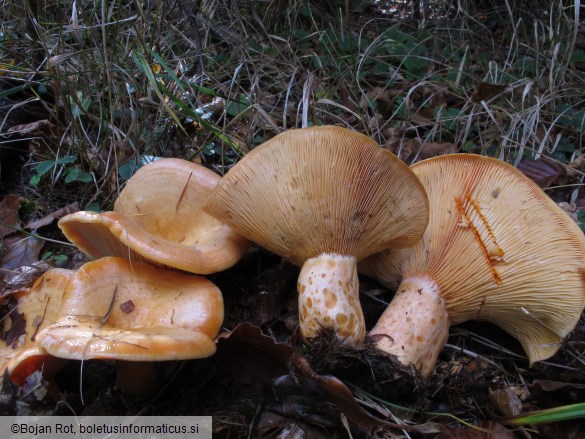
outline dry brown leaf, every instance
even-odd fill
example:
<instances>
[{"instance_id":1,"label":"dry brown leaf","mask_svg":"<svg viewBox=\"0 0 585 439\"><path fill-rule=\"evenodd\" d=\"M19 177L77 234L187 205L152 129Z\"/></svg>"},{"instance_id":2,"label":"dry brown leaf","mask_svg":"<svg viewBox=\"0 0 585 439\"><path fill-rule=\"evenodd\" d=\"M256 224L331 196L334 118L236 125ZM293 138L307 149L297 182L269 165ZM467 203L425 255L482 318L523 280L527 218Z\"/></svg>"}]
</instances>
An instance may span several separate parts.
<instances>
[{"instance_id":1,"label":"dry brown leaf","mask_svg":"<svg viewBox=\"0 0 585 439\"><path fill-rule=\"evenodd\" d=\"M523 405L520 399L512 388L508 387L504 389L498 389L489 393L490 399L492 403L503 416L510 417L519 415L522 411Z\"/></svg>"},{"instance_id":2,"label":"dry brown leaf","mask_svg":"<svg viewBox=\"0 0 585 439\"><path fill-rule=\"evenodd\" d=\"M45 119L42 120L38 120L30 123L12 126L11 128L7 130L7 133L14 134L19 134L29 136L42 136L51 135L55 127L49 120Z\"/></svg>"},{"instance_id":3,"label":"dry brown leaf","mask_svg":"<svg viewBox=\"0 0 585 439\"><path fill-rule=\"evenodd\" d=\"M418 112L412 115L410 120L418 126L430 126L434 124L433 120L426 117L422 114Z\"/></svg>"},{"instance_id":4,"label":"dry brown leaf","mask_svg":"<svg viewBox=\"0 0 585 439\"><path fill-rule=\"evenodd\" d=\"M404 162L410 163L414 158L416 154L420 151L421 147L420 140L418 139L406 139L398 146L396 153Z\"/></svg>"},{"instance_id":5,"label":"dry brown leaf","mask_svg":"<svg viewBox=\"0 0 585 439\"><path fill-rule=\"evenodd\" d=\"M13 227L19 228L21 224L18 213L20 207L21 197L11 194L5 197L0 203L0 234L2 238L16 231Z\"/></svg>"},{"instance_id":6,"label":"dry brown leaf","mask_svg":"<svg viewBox=\"0 0 585 439\"><path fill-rule=\"evenodd\" d=\"M8 272L2 273L2 278L0 281L0 298L7 296L23 289L32 284L34 280L53 267L53 266L43 260L30 265L22 266Z\"/></svg>"},{"instance_id":7,"label":"dry brown leaf","mask_svg":"<svg viewBox=\"0 0 585 439\"><path fill-rule=\"evenodd\" d=\"M440 142L431 142L423 145L419 156L421 160L441 155L457 153L458 149L456 145L452 143Z\"/></svg>"},{"instance_id":8,"label":"dry brown leaf","mask_svg":"<svg viewBox=\"0 0 585 439\"><path fill-rule=\"evenodd\" d=\"M39 261L39 254L45 242L37 238L19 233L6 237L3 242L5 250L0 260L0 269L2 270L1 275L8 271L16 269L22 266L29 266Z\"/></svg>"},{"instance_id":9,"label":"dry brown leaf","mask_svg":"<svg viewBox=\"0 0 585 439\"><path fill-rule=\"evenodd\" d=\"M500 424L490 421L485 421L479 426L482 430L466 427L462 427L458 426L449 428L447 432L435 436L435 439L515 439L519 437L514 432L507 429Z\"/></svg>"},{"instance_id":10,"label":"dry brown leaf","mask_svg":"<svg viewBox=\"0 0 585 439\"><path fill-rule=\"evenodd\" d=\"M349 389L342 381L335 377L330 375L320 375L314 372L306 359L300 356L295 356L291 361L299 374L316 382L319 386L329 397L330 401L334 403L343 413L349 420L363 429L370 430L384 426L398 428L399 425L380 420L371 415L360 406Z\"/></svg>"},{"instance_id":11,"label":"dry brown leaf","mask_svg":"<svg viewBox=\"0 0 585 439\"><path fill-rule=\"evenodd\" d=\"M10 308L9 314L10 318L10 328L6 334L5 342L7 347L14 349L18 348L22 344L24 343L24 337L26 334L26 324L25 317L23 313L18 313L17 308L16 302L13 298L8 305Z\"/></svg>"},{"instance_id":12,"label":"dry brown leaf","mask_svg":"<svg viewBox=\"0 0 585 439\"><path fill-rule=\"evenodd\" d=\"M472 102L479 103L482 101L486 101L494 97L503 92L507 88L507 84L493 84L482 82L476 86L476 88L470 98Z\"/></svg>"},{"instance_id":13,"label":"dry brown leaf","mask_svg":"<svg viewBox=\"0 0 585 439\"><path fill-rule=\"evenodd\" d=\"M73 202L75 203L70 204L47 215L42 218L32 221L25 225L24 228L32 230L49 225L50 224L64 216L79 211L79 207L77 202Z\"/></svg>"},{"instance_id":14,"label":"dry brown leaf","mask_svg":"<svg viewBox=\"0 0 585 439\"><path fill-rule=\"evenodd\" d=\"M549 159L542 157L535 160L524 158L521 159L518 165L518 169L538 184L542 188L546 188L550 186L553 181L554 181L565 173L563 166Z\"/></svg>"},{"instance_id":15,"label":"dry brown leaf","mask_svg":"<svg viewBox=\"0 0 585 439\"><path fill-rule=\"evenodd\" d=\"M571 162L568 166L567 172L570 177L578 177L584 174L585 172L585 155L581 155Z\"/></svg>"},{"instance_id":16,"label":"dry brown leaf","mask_svg":"<svg viewBox=\"0 0 585 439\"><path fill-rule=\"evenodd\" d=\"M533 383L534 394L546 399L550 399L552 398L556 400L563 401L563 403L570 404L580 402L585 400L585 384L573 382L546 380L536 379Z\"/></svg>"},{"instance_id":17,"label":"dry brown leaf","mask_svg":"<svg viewBox=\"0 0 585 439\"><path fill-rule=\"evenodd\" d=\"M394 89L389 89L381 87L372 87L360 100L359 106L362 110L368 108L371 103L375 102L377 105L377 112L386 117L392 110L395 98L402 92L402 90Z\"/></svg>"},{"instance_id":18,"label":"dry brown leaf","mask_svg":"<svg viewBox=\"0 0 585 439\"><path fill-rule=\"evenodd\" d=\"M272 338L263 334L260 328L250 323L245 322L236 326L232 332L219 334L217 345L217 357L222 365L231 372L236 380L245 383L261 383L268 382L274 378L288 373L288 364L294 350L290 345L278 343Z\"/></svg>"}]
</instances>

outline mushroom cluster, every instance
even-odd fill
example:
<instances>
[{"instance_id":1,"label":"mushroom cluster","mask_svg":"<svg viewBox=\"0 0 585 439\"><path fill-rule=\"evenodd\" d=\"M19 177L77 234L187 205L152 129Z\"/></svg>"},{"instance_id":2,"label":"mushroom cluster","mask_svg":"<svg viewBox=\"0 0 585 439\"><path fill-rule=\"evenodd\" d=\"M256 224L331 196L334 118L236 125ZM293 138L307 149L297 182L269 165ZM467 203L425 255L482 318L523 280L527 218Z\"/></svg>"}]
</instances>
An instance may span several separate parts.
<instances>
[{"instance_id":1,"label":"mushroom cluster","mask_svg":"<svg viewBox=\"0 0 585 439\"><path fill-rule=\"evenodd\" d=\"M585 306L585 241L583 233L573 220L548 197L535 183L509 164L502 161L477 155L453 154L422 161L411 167L425 187L430 203L430 221L421 241L407 249L390 249L361 261L360 272L374 277L386 286L397 289L394 298L370 333L377 341L378 348L395 356L404 365L413 364L425 378L431 373L439 354L446 343L450 326L469 320L485 321L498 325L518 340L527 354L529 363L549 358L557 352L566 336L575 326Z\"/></svg>"},{"instance_id":2,"label":"mushroom cluster","mask_svg":"<svg viewBox=\"0 0 585 439\"><path fill-rule=\"evenodd\" d=\"M69 359L103 359L118 360L118 387L128 394L141 393L147 379L139 377L153 376L152 361L203 358L212 355L216 348L213 340L222 325L224 312L222 295L218 288L202 275L224 270L237 262L249 246L248 241L200 209L221 178L202 166L180 159L160 159L141 168L128 182L115 203L115 211L98 213L81 211L63 217L58 223L66 237L85 253L96 260L87 263L76 271L53 269L43 275L31 288L16 295L17 307L9 324L16 325L17 312L27 324L23 335L6 349L7 360L3 366L15 383L22 385L29 374L39 369L48 380ZM147 362L139 372L137 362Z\"/></svg>"},{"instance_id":3,"label":"mushroom cluster","mask_svg":"<svg viewBox=\"0 0 585 439\"><path fill-rule=\"evenodd\" d=\"M297 285L300 334L307 343L329 330L343 343L359 347L367 332L359 298L358 270L397 290L394 298L370 333L379 348L428 377L447 339L450 326L472 319L493 322L520 340L531 363L552 357L585 308L585 237L577 225L532 181L503 161L472 155L452 154L419 162L410 168L367 136L340 127L326 126L287 131L264 143L243 158L222 178L203 167L180 159L161 159L143 167L128 181L110 213L77 212L63 217L58 223L66 237L94 260L75 271L54 269L44 274L30 290L16 295L18 313L25 315L26 329L18 344L20 351L10 350L6 367L15 382L22 384L30 371L42 369L47 379L68 359L108 359L117 361L118 386L128 393L138 393L152 373L152 361L208 357L216 351L214 340L223 321L223 298L218 288L203 276L233 266L247 249L250 240L301 267Z\"/></svg>"}]
</instances>

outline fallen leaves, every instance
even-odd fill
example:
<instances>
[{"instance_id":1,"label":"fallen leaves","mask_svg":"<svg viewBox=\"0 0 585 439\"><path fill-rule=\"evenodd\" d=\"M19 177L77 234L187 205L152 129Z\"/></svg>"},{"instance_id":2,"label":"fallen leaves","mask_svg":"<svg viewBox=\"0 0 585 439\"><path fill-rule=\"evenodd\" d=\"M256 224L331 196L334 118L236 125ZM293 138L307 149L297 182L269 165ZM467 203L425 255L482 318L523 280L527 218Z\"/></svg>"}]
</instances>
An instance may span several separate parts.
<instances>
[{"instance_id":1,"label":"fallen leaves","mask_svg":"<svg viewBox=\"0 0 585 439\"><path fill-rule=\"evenodd\" d=\"M7 195L0 203L0 233L2 238L14 232L20 225L19 210L21 201L21 197L14 195Z\"/></svg>"},{"instance_id":2,"label":"fallen leaves","mask_svg":"<svg viewBox=\"0 0 585 439\"><path fill-rule=\"evenodd\" d=\"M2 240L0 244L0 298L22 289L31 284L34 280L52 267L48 262L40 260L40 255L44 245L44 240L26 231L39 229L50 225L63 216L78 211L79 207L76 202L54 211L43 217L31 220L23 227L19 212L24 199L17 195L9 194L0 203L0 233Z\"/></svg>"},{"instance_id":3,"label":"fallen leaves","mask_svg":"<svg viewBox=\"0 0 585 439\"><path fill-rule=\"evenodd\" d=\"M18 233L4 238L3 245L3 254L0 260L0 267L2 268L2 272L11 271L23 266L29 266L39 261L39 255L44 243L41 239L23 234Z\"/></svg>"},{"instance_id":4,"label":"fallen leaves","mask_svg":"<svg viewBox=\"0 0 585 439\"><path fill-rule=\"evenodd\" d=\"M565 171L563 166L547 158L542 157L535 160L524 158L521 159L517 166L520 171L530 178L542 188L547 188L558 178L564 175Z\"/></svg>"},{"instance_id":5,"label":"fallen leaves","mask_svg":"<svg viewBox=\"0 0 585 439\"><path fill-rule=\"evenodd\" d=\"M288 373L288 363L294 352L293 348L286 344L278 343L272 338L263 334L260 328L250 323L245 322L238 325L229 333L219 334L218 339L218 347L217 354L222 365L231 372L235 379L244 383L263 383L268 382L272 379Z\"/></svg>"},{"instance_id":6,"label":"fallen leaves","mask_svg":"<svg viewBox=\"0 0 585 439\"><path fill-rule=\"evenodd\" d=\"M232 374L234 379L246 383L266 383L293 373L298 376L297 380L305 380L320 389L321 398L325 398L335 405L349 420L363 429L368 430L382 426L394 425L373 417L359 405L349 388L339 379L330 375L320 375L313 371L308 361L287 344L276 342L273 338L263 334L258 327L249 323L241 323L228 334L220 334L218 341L218 348L217 355L220 360L220 364Z\"/></svg>"}]
</instances>

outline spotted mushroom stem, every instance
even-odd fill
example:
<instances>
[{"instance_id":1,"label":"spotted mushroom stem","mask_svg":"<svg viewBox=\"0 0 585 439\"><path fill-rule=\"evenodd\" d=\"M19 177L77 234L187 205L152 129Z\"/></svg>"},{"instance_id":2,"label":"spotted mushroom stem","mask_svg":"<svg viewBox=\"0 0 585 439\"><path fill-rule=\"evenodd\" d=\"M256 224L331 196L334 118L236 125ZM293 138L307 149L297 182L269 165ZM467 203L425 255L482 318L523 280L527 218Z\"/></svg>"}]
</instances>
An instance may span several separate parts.
<instances>
[{"instance_id":1,"label":"spotted mushroom stem","mask_svg":"<svg viewBox=\"0 0 585 439\"><path fill-rule=\"evenodd\" d=\"M326 253L307 260L303 266L298 279L300 329L302 337L308 341L318 336L325 328L334 330L339 339L349 344L357 346L361 344L365 336L365 322L359 299L359 283L357 273L356 258L352 256Z\"/></svg>"},{"instance_id":2,"label":"spotted mushroom stem","mask_svg":"<svg viewBox=\"0 0 585 439\"><path fill-rule=\"evenodd\" d=\"M445 302L440 293L438 284L433 280L427 277L411 277L402 281L393 299L369 334L377 336L376 344L379 349L396 356L399 362L405 365L412 364L424 378L429 376L433 370L437 359L446 344L449 332L450 322Z\"/></svg>"}]
</instances>

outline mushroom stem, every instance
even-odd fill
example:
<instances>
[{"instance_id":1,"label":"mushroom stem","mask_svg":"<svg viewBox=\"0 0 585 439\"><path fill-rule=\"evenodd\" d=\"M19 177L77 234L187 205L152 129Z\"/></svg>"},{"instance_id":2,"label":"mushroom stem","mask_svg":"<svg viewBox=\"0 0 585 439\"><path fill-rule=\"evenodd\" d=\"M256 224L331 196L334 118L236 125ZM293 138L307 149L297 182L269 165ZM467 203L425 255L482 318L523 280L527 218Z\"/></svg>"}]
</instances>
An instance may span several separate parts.
<instances>
[{"instance_id":1,"label":"mushroom stem","mask_svg":"<svg viewBox=\"0 0 585 439\"><path fill-rule=\"evenodd\" d=\"M369 334L377 336L376 344L379 349L396 356L399 362L405 365L412 364L420 373L425 378L431 374L437 359L447 341L449 331L450 321L443 297L441 296L437 282L429 277L413 277L403 280L398 288L395 296Z\"/></svg>"},{"instance_id":2,"label":"mushroom stem","mask_svg":"<svg viewBox=\"0 0 585 439\"><path fill-rule=\"evenodd\" d=\"M299 275L298 281L300 328L302 337L307 340L317 337L323 329L333 329L340 340L353 345L361 344L365 336L365 322L359 299L359 283L357 273L356 258L352 256L326 253L310 259L305 262Z\"/></svg>"}]
</instances>

